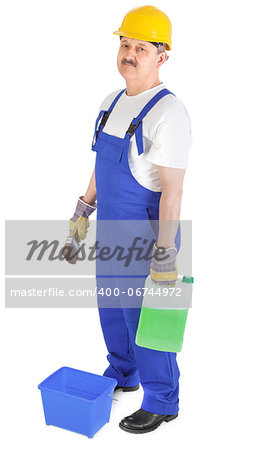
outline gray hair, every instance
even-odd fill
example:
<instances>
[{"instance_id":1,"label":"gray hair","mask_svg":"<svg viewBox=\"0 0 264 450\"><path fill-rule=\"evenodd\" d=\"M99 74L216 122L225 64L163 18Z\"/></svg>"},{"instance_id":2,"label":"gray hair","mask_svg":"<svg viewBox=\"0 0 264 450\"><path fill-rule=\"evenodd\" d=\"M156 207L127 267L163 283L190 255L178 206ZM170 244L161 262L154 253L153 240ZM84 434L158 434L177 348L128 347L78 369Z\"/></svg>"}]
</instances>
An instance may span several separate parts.
<instances>
[{"instance_id":1,"label":"gray hair","mask_svg":"<svg viewBox=\"0 0 264 450\"><path fill-rule=\"evenodd\" d=\"M165 51L166 51L165 45L163 44L159 44L157 47L157 53L159 54Z\"/></svg>"}]
</instances>

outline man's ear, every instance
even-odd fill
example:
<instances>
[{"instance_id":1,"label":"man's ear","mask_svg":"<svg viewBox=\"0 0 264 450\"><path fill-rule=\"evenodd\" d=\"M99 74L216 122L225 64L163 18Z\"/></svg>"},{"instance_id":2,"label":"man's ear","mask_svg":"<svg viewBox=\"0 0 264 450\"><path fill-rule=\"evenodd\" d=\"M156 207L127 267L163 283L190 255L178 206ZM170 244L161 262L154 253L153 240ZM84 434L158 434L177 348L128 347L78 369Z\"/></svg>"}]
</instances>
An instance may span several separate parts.
<instances>
[{"instance_id":1,"label":"man's ear","mask_svg":"<svg viewBox=\"0 0 264 450\"><path fill-rule=\"evenodd\" d=\"M166 52L163 52L159 54L159 58L160 57L157 63L157 64L159 67L163 64L165 63L168 58L168 56Z\"/></svg>"}]
</instances>

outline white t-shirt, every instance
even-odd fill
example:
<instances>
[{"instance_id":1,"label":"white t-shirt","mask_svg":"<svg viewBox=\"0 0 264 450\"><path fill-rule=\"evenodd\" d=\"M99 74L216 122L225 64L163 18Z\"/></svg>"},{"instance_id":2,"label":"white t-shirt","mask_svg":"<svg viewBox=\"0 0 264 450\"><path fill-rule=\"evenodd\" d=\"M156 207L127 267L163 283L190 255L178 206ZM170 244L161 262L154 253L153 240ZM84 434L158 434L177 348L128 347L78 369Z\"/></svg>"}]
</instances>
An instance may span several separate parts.
<instances>
[{"instance_id":1,"label":"white t-shirt","mask_svg":"<svg viewBox=\"0 0 264 450\"><path fill-rule=\"evenodd\" d=\"M128 158L130 169L132 174L141 185L153 191L161 192L159 175L157 165L168 167L179 168L187 168L188 152L192 144L191 125L190 119L187 111L183 103L175 95L169 94L158 101L154 107L147 114L143 120L143 139L144 153L138 156L135 134L131 137ZM162 82L160 85L133 96L128 96L125 91L118 100L105 125L103 131L107 133L118 137L123 138L131 122L140 112L146 104L156 93L165 88L165 86ZM121 90L117 90L108 95L101 104L100 109L108 110L112 102L116 96Z\"/></svg>"}]
</instances>

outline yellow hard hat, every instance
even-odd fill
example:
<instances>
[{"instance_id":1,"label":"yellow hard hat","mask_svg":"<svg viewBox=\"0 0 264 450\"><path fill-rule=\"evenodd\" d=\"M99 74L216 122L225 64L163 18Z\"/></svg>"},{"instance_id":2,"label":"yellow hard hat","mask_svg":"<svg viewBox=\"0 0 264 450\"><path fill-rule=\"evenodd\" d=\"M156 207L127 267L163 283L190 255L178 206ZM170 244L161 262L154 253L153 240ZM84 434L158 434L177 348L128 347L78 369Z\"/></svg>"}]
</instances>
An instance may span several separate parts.
<instances>
[{"instance_id":1,"label":"yellow hard hat","mask_svg":"<svg viewBox=\"0 0 264 450\"><path fill-rule=\"evenodd\" d=\"M166 50L172 50L171 41L172 25L167 15L156 7L149 5L145 6L137 7L129 11L125 16L119 29L113 33L113 34L151 42L161 42L166 44Z\"/></svg>"}]
</instances>

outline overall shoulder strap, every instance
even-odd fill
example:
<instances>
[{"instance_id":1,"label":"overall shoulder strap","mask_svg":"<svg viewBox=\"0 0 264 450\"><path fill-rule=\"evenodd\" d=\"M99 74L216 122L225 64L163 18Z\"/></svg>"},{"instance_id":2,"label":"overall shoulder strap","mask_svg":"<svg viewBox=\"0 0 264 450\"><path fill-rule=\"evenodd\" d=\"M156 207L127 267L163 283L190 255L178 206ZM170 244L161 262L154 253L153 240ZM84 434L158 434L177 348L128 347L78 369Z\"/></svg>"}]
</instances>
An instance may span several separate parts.
<instances>
[{"instance_id":1,"label":"overall shoulder strap","mask_svg":"<svg viewBox=\"0 0 264 450\"><path fill-rule=\"evenodd\" d=\"M160 91L152 98L150 100L143 108L136 118L133 119L126 133L126 137L128 135L130 140L130 138L135 132L136 141L139 155L143 153L144 149L143 148L142 123L143 119L146 115L160 99L169 94L175 95L167 89L166 90L165 88Z\"/></svg>"},{"instance_id":2,"label":"overall shoulder strap","mask_svg":"<svg viewBox=\"0 0 264 450\"><path fill-rule=\"evenodd\" d=\"M164 88L155 95L144 107L139 114L136 119L138 120L142 120L146 115L160 99L169 94L175 95L167 89Z\"/></svg>"},{"instance_id":3,"label":"overall shoulder strap","mask_svg":"<svg viewBox=\"0 0 264 450\"><path fill-rule=\"evenodd\" d=\"M94 145L96 141L96 140L99 130L101 131L105 125L107 121L109 116L115 105L123 93L125 92L126 88L124 89L118 93L112 102L108 110L101 110L96 120L94 133L92 143L92 149ZM98 125L99 121L100 121L99 127L98 129Z\"/></svg>"},{"instance_id":4,"label":"overall shoulder strap","mask_svg":"<svg viewBox=\"0 0 264 450\"><path fill-rule=\"evenodd\" d=\"M126 88L124 89L120 92L117 95L114 99L110 106L108 110L109 111L111 112L113 109L115 105L123 93L125 92Z\"/></svg>"},{"instance_id":5,"label":"overall shoulder strap","mask_svg":"<svg viewBox=\"0 0 264 450\"><path fill-rule=\"evenodd\" d=\"M102 119L100 123L99 129L102 130L106 123L108 119L110 114L115 106L117 102L123 93L125 92L126 88L124 89L115 96L117 97L115 97L107 111L105 111L104 110Z\"/></svg>"}]
</instances>

